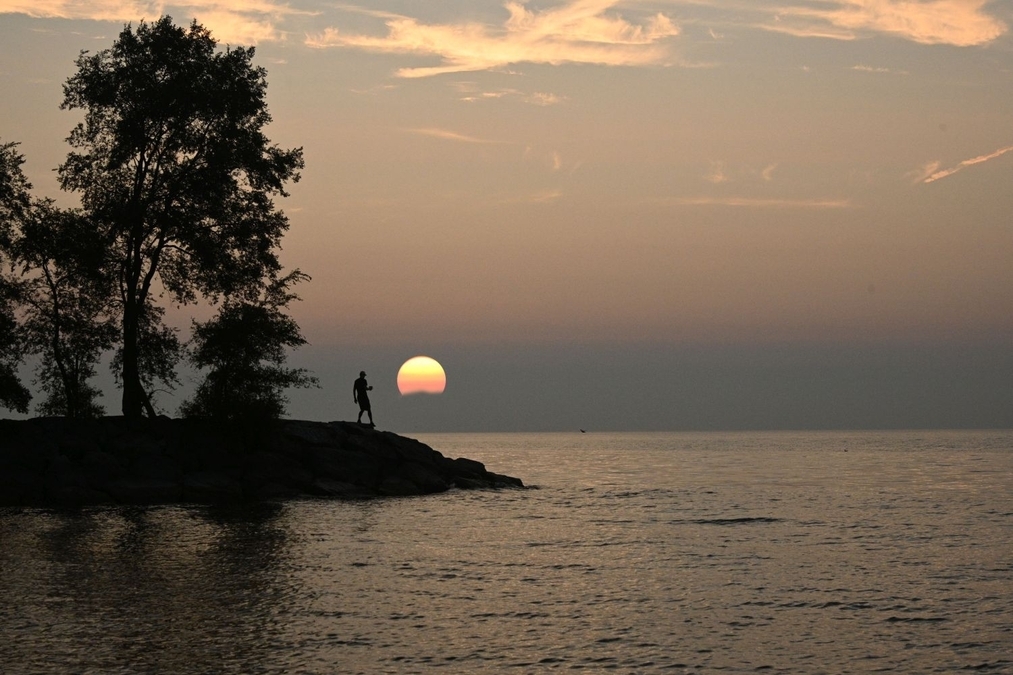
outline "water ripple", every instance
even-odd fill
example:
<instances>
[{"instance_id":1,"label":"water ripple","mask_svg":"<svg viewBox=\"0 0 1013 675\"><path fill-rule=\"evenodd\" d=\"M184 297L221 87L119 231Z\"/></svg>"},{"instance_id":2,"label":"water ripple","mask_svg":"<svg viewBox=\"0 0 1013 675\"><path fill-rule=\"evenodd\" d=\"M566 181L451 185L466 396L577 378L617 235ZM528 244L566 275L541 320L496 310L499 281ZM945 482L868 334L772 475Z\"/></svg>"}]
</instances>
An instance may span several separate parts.
<instances>
[{"instance_id":1,"label":"water ripple","mask_svg":"<svg viewBox=\"0 0 1013 675\"><path fill-rule=\"evenodd\" d=\"M91 672L114 673L524 673L580 670L630 673L863 672L913 673L1013 672L1013 604L1009 517L1013 512L1013 434L765 434L455 436L428 441L448 454L469 456L542 487L521 493L457 492L425 498L351 503L305 502L238 510L199 508L95 509L72 512L0 510L0 662L5 673Z\"/></svg>"}]
</instances>

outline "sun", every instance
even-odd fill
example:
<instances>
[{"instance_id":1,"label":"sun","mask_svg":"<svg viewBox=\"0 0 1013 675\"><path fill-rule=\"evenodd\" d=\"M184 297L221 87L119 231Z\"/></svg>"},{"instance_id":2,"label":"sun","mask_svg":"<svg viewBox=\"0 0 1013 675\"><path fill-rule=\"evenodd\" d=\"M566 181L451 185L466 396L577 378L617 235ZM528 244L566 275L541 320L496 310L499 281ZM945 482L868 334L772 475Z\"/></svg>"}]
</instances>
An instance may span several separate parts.
<instances>
[{"instance_id":1,"label":"sun","mask_svg":"<svg viewBox=\"0 0 1013 675\"><path fill-rule=\"evenodd\" d=\"M438 394L443 393L446 385L446 375L444 369L436 360L426 356L417 356L407 360L400 368L397 377L397 386L402 395L419 393Z\"/></svg>"}]
</instances>

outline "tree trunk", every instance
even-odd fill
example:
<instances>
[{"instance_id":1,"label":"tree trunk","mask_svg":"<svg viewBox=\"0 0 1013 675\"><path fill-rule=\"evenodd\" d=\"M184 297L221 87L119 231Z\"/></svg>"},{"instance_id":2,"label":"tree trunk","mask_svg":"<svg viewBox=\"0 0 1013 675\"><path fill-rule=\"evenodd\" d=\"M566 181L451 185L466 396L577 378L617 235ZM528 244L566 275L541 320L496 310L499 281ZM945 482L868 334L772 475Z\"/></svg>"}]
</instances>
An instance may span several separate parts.
<instances>
[{"instance_id":1,"label":"tree trunk","mask_svg":"<svg viewBox=\"0 0 1013 675\"><path fill-rule=\"evenodd\" d=\"M138 360L138 342L139 310L136 304L128 301L124 306L123 323L122 381L123 387L122 412L125 418L141 418L144 406L144 394L140 379Z\"/></svg>"}]
</instances>

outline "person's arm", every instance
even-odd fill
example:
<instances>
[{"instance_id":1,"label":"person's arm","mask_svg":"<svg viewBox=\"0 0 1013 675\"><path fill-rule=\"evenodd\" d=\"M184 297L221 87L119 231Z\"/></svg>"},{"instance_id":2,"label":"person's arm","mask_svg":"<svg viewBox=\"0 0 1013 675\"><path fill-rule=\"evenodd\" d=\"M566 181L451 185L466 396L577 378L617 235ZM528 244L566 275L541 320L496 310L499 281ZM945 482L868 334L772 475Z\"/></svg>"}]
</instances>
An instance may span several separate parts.
<instances>
[{"instance_id":1,"label":"person's arm","mask_svg":"<svg viewBox=\"0 0 1013 675\"><path fill-rule=\"evenodd\" d=\"M357 403L357 388L355 384L353 384L353 402Z\"/></svg>"}]
</instances>

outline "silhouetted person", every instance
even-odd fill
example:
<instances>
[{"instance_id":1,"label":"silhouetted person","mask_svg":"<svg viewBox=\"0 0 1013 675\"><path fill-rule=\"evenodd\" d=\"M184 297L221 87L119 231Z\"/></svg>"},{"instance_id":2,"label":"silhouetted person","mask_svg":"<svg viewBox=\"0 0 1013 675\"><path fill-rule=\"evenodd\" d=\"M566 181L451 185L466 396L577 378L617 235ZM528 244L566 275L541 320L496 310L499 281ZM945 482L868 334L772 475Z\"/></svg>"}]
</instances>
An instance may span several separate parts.
<instances>
[{"instance_id":1,"label":"silhouetted person","mask_svg":"<svg viewBox=\"0 0 1013 675\"><path fill-rule=\"evenodd\" d=\"M360 377L354 382L353 389L353 400L359 404L360 410L358 415L357 422L361 424L361 418L364 411L368 414L370 426L375 426L372 416L369 398L367 392L372 390L373 387L367 384L365 371L360 371Z\"/></svg>"}]
</instances>

